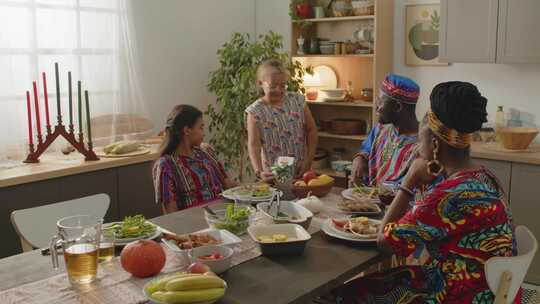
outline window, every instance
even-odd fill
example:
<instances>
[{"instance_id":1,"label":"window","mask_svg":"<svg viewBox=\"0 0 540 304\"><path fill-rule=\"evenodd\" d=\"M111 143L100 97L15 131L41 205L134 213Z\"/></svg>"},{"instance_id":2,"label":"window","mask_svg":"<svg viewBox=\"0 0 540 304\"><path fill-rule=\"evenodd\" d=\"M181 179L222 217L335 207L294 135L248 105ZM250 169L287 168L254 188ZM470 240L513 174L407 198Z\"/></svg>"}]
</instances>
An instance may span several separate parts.
<instances>
[{"instance_id":1,"label":"window","mask_svg":"<svg viewBox=\"0 0 540 304\"><path fill-rule=\"evenodd\" d=\"M41 72L46 72L51 124L56 123L56 96L54 70L54 63L58 61L60 68L62 112L65 125L68 119L68 87L67 72L71 70L74 96L75 101L77 80L82 80L83 90L88 90L91 97L91 117L115 113L115 109L121 108L129 110L130 106L118 106L123 102L135 103L141 100L122 101L121 96L139 96L140 94L131 92L127 94L119 90L137 90L124 84L134 82L126 80L137 76L128 74L136 70L130 56L123 55L131 45L126 6L124 0L0 0L0 88L0 120L4 127L0 129L0 155L25 149L27 141L26 108L25 90L32 91L32 81L37 81L39 87L42 122L44 110ZM74 114L74 125L77 125L77 115Z\"/></svg>"}]
</instances>

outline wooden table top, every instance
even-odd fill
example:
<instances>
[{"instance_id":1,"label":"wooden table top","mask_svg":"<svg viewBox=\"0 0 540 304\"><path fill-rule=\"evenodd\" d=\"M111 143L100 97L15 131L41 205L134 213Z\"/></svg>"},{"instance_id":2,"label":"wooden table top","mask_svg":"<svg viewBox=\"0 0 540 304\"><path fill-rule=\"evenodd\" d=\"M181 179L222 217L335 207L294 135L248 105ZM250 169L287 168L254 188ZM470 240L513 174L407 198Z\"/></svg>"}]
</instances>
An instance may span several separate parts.
<instances>
[{"instance_id":1,"label":"wooden table top","mask_svg":"<svg viewBox=\"0 0 540 304\"><path fill-rule=\"evenodd\" d=\"M316 232L307 244L305 252L302 256L259 257L236 266L224 273L223 277L227 282L229 287L225 296L219 303L273 303L304 303L327 292L380 260L380 255L374 245L358 245L330 238L321 232ZM52 270L51 256L43 256L36 250L0 260L0 291L52 276L59 273ZM198 207L151 219L151 221L160 226L175 233L187 233L207 228L202 208ZM64 259L59 259L62 265ZM61 264L60 272L64 269Z\"/></svg>"}]
</instances>

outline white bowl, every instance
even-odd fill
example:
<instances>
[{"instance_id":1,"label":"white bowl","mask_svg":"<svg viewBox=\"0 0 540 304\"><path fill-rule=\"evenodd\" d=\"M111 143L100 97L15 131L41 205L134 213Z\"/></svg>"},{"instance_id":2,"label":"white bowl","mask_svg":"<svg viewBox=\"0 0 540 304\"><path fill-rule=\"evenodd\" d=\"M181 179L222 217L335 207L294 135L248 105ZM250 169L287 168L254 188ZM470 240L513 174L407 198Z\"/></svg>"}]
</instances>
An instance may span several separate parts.
<instances>
[{"instance_id":1,"label":"white bowl","mask_svg":"<svg viewBox=\"0 0 540 304\"><path fill-rule=\"evenodd\" d=\"M343 98L345 95L346 90L344 89L321 89L320 91L326 94L328 98Z\"/></svg>"},{"instance_id":2,"label":"white bowl","mask_svg":"<svg viewBox=\"0 0 540 304\"><path fill-rule=\"evenodd\" d=\"M297 203L289 201L280 201L280 212L288 215L290 219L284 219L274 218L273 214L275 214L275 209L278 206L274 203L273 210L268 211L270 203L266 202L257 204L257 209L263 213L267 217L273 220L275 224L286 223L291 223L301 225L303 228L308 229L312 219L313 213L303 206ZM295 219L290 218L294 217Z\"/></svg>"},{"instance_id":3,"label":"white bowl","mask_svg":"<svg viewBox=\"0 0 540 304\"><path fill-rule=\"evenodd\" d=\"M249 227L248 232L250 236L260 247L263 255L277 255L302 254L308 241L311 239L311 235L301 226L296 224L275 224L271 225L262 225ZM282 242L277 242L267 243L259 241L258 237L263 236L271 236L275 234L282 234L287 236L289 240Z\"/></svg>"},{"instance_id":4,"label":"white bowl","mask_svg":"<svg viewBox=\"0 0 540 304\"><path fill-rule=\"evenodd\" d=\"M219 274L227 270L231 267L234 250L228 247L220 245L214 245L208 246L199 247L192 249L189 253L189 257L191 262L199 262L209 266L214 273ZM217 260L207 260L201 259L198 257L214 254L219 252L224 258Z\"/></svg>"},{"instance_id":5,"label":"white bowl","mask_svg":"<svg viewBox=\"0 0 540 304\"><path fill-rule=\"evenodd\" d=\"M198 231L190 234L198 235L203 234L207 234L211 236L215 239L219 241L221 246L233 247L233 246L238 244L243 241L235 235L230 232L226 230L203 229L205 230ZM163 238L162 241L169 249L175 252L182 258L188 260L188 253L191 249L183 249L179 248L175 241L167 240ZM214 246L213 244L208 246Z\"/></svg>"}]
</instances>

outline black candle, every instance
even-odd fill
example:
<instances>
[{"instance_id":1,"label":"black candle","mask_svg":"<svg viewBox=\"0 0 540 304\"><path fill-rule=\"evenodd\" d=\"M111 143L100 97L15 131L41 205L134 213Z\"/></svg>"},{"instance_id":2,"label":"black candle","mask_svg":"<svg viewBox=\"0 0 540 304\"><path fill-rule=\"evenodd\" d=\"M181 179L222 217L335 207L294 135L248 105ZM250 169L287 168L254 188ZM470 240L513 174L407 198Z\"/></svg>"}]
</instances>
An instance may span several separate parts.
<instances>
[{"instance_id":1,"label":"black candle","mask_svg":"<svg viewBox=\"0 0 540 304\"><path fill-rule=\"evenodd\" d=\"M70 126L73 125L73 111L72 106L73 108L72 101L72 83L71 72L68 72L68 89L69 107L69 124Z\"/></svg>"},{"instance_id":2,"label":"black candle","mask_svg":"<svg viewBox=\"0 0 540 304\"><path fill-rule=\"evenodd\" d=\"M61 114L60 94L60 88L59 81L60 83L59 76L59 72L58 63L55 63L55 67L56 85L56 89L57 107L57 111L59 120L60 120Z\"/></svg>"},{"instance_id":3,"label":"black candle","mask_svg":"<svg viewBox=\"0 0 540 304\"><path fill-rule=\"evenodd\" d=\"M91 129L90 112L89 107L89 103L88 92L89 91L85 90L85 94L86 112L87 127L88 135L88 141L89 143L92 142Z\"/></svg>"}]
</instances>

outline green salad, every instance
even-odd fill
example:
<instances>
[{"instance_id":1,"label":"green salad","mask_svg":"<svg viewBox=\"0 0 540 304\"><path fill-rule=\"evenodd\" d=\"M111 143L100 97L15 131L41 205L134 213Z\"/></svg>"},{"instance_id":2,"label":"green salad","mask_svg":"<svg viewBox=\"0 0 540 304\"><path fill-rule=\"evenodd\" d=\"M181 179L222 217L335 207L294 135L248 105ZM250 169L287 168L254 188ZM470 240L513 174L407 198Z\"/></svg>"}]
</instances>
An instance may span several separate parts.
<instances>
[{"instance_id":1,"label":"green salad","mask_svg":"<svg viewBox=\"0 0 540 304\"><path fill-rule=\"evenodd\" d=\"M105 235L110 235L115 234L116 238L120 239L125 238L134 238L148 236L153 234L156 230L156 226L153 224L147 221L143 215L137 215L125 217L123 221L112 225L104 229Z\"/></svg>"},{"instance_id":2,"label":"green salad","mask_svg":"<svg viewBox=\"0 0 540 304\"><path fill-rule=\"evenodd\" d=\"M235 208L234 204L227 204L225 213L225 217L220 219L213 224L215 229L223 229L227 230L236 235L240 235L246 232L249 225L249 217L251 213L250 209L247 207L237 207Z\"/></svg>"}]
</instances>

